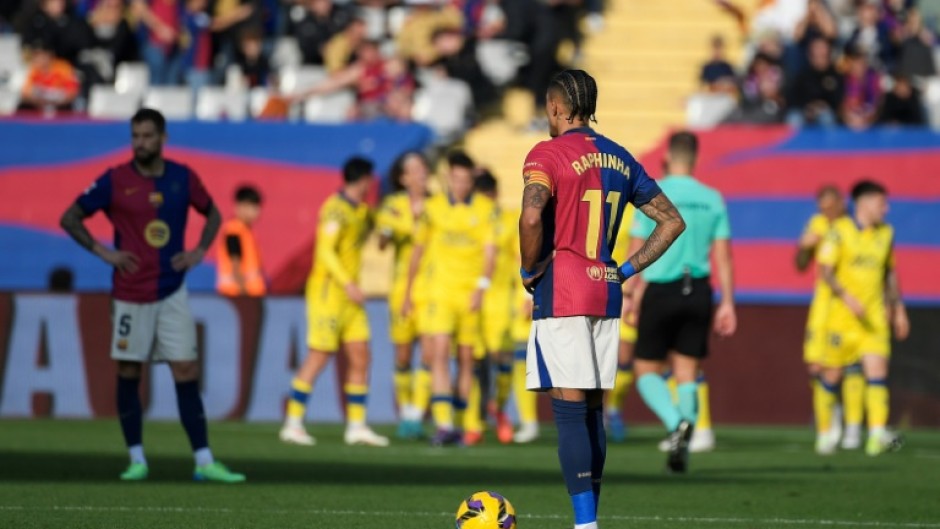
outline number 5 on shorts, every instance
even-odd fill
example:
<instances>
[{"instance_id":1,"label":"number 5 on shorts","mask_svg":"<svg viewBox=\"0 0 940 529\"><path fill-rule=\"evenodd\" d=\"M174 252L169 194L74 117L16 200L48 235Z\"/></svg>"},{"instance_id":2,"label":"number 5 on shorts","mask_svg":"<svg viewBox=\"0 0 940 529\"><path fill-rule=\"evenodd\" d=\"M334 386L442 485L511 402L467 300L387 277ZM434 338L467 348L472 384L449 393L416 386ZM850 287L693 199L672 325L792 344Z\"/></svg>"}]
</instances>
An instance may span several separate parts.
<instances>
[{"instance_id":1,"label":"number 5 on shorts","mask_svg":"<svg viewBox=\"0 0 940 529\"><path fill-rule=\"evenodd\" d=\"M120 318L118 324L118 335L121 337L126 337L130 334L131 326L131 314L123 314Z\"/></svg>"}]
</instances>

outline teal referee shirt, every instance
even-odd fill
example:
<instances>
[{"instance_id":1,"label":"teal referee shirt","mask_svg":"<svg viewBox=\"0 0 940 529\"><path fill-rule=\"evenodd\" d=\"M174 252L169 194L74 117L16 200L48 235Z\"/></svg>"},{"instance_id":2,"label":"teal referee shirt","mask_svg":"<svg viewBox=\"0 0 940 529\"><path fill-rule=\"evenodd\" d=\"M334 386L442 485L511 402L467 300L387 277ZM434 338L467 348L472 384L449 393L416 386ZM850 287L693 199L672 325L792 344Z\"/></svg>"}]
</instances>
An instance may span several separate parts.
<instances>
[{"instance_id":1,"label":"teal referee shirt","mask_svg":"<svg viewBox=\"0 0 940 529\"><path fill-rule=\"evenodd\" d=\"M701 183L691 176L679 175L670 175L658 182L662 191L674 204L681 214L686 224L686 229L661 258L641 273L646 282L663 283L680 280L687 268L692 278L703 278L709 276L711 271L710 254L712 243L716 240L731 239L730 226L726 207L720 192ZM630 236L647 239L655 227L655 222L640 212L635 216L635 220Z\"/></svg>"}]
</instances>

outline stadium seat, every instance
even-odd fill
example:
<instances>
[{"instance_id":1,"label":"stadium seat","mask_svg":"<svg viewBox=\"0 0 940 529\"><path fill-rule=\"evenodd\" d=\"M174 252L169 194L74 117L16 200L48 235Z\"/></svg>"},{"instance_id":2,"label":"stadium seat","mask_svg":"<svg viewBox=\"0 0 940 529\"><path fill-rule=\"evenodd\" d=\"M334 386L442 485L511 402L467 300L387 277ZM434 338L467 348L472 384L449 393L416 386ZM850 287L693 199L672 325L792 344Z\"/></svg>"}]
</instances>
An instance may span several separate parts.
<instances>
[{"instance_id":1,"label":"stadium seat","mask_svg":"<svg viewBox=\"0 0 940 529\"><path fill-rule=\"evenodd\" d=\"M354 94L350 91L341 91L335 93L323 96L312 97L307 100L304 105L304 118L307 122L314 123L342 123L348 121L350 112L354 108L356 100Z\"/></svg>"},{"instance_id":2,"label":"stadium seat","mask_svg":"<svg viewBox=\"0 0 940 529\"><path fill-rule=\"evenodd\" d=\"M140 105L141 98L139 94L127 92L118 92L115 88L102 85L92 85L90 93L88 111L89 117L101 119L128 119L136 112Z\"/></svg>"},{"instance_id":3,"label":"stadium seat","mask_svg":"<svg viewBox=\"0 0 940 529\"><path fill-rule=\"evenodd\" d=\"M152 87L147 91L143 101L143 106L156 109L163 113L168 120L187 120L192 118L193 114L193 89L185 85L185 87Z\"/></svg>"},{"instance_id":4,"label":"stadium seat","mask_svg":"<svg viewBox=\"0 0 940 529\"><path fill-rule=\"evenodd\" d=\"M254 118L259 117L268 101L270 94L266 88L262 87L255 87L249 91L248 99L249 111L250 115Z\"/></svg>"},{"instance_id":5,"label":"stadium seat","mask_svg":"<svg viewBox=\"0 0 940 529\"><path fill-rule=\"evenodd\" d=\"M271 57L271 64L273 69L278 70L288 67L296 67L302 65L302 54L296 39L292 37L281 37L276 40Z\"/></svg>"},{"instance_id":6,"label":"stadium seat","mask_svg":"<svg viewBox=\"0 0 940 529\"><path fill-rule=\"evenodd\" d=\"M477 42L476 57L485 75L497 86L504 86L514 79L519 68L528 62L529 58L523 44L506 40L494 39Z\"/></svg>"},{"instance_id":7,"label":"stadium seat","mask_svg":"<svg viewBox=\"0 0 940 529\"><path fill-rule=\"evenodd\" d=\"M19 70L26 68L23 63L20 36L13 34L7 35L0 35L0 73L7 71Z\"/></svg>"},{"instance_id":8,"label":"stadium seat","mask_svg":"<svg viewBox=\"0 0 940 529\"><path fill-rule=\"evenodd\" d=\"M389 8L387 18L388 31L392 36L396 36L400 31L405 21L410 13L410 8L402 6L397 6Z\"/></svg>"},{"instance_id":9,"label":"stadium seat","mask_svg":"<svg viewBox=\"0 0 940 529\"><path fill-rule=\"evenodd\" d=\"M8 116L15 113L19 104L20 98L20 92L18 89L14 89L10 87L0 87L0 116Z\"/></svg>"},{"instance_id":10,"label":"stadium seat","mask_svg":"<svg viewBox=\"0 0 940 529\"><path fill-rule=\"evenodd\" d=\"M148 89L150 80L148 67L145 63L129 62L125 62L118 65L116 70L114 88L118 93L135 94L140 96Z\"/></svg>"},{"instance_id":11,"label":"stadium seat","mask_svg":"<svg viewBox=\"0 0 940 529\"><path fill-rule=\"evenodd\" d=\"M384 7L368 6L363 6L359 8L359 15L365 23L366 27L366 38L377 41L383 39L386 33L387 24L388 18Z\"/></svg>"},{"instance_id":12,"label":"stadium seat","mask_svg":"<svg viewBox=\"0 0 940 529\"><path fill-rule=\"evenodd\" d=\"M733 112L737 104L735 98L729 94L707 93L698 93L689 97L686 103L686 125L693 129L706 129L711 128L719 124Z\"/></svg>"},{"instance_id":13,"label":"stadium seat","mask_svg":"<svg viewBox=\"0 0 940 529\"><path fill-rule=\"evenodd\" d=\"M243 91L247 90L248 86L246 86L244 74L240 66L236 64L228 66L225 73L225 80L224 85L227 90L238 90Z\"/></svg>"},{"instance_id":14,"label":"stadium seat","mask_svg":"<svg viewBox=\"0 0 940 529\"><path fill-rule=\"evenodd\" d=\"M935 130L940 130L940 77L931 77L923 81L922 91L924 104L927 110L927 114L929 126Z\"/></svg>"},{"instance_id":15,"label":"stadium seat","mask_svg":"<svg viewBox=\"0 0 940 529\"><path fill-rule=\"evenodd\" d=\"M289 94L311 87L321 82L327 78L328 74L325 68L316 66L288 66L280 70L280 87L283 92Z\"/></svg>"},{"instance_id":16,"label":"stadium seat","mask_svg":"<svg viewBox=\"0 0 940 529\"><path fill-rule=\"evenodd\" d=\"M429 126L437 134L439 143L447 143L456 139L465 129L468 123L468 115L472 105L472 95L469 87L465 82L447 78L430 79L416 94L412 115L414 120Z\"/></svg>"},{"instance_id":17,"label":"stadium seat","mask_svg":"<svg viewBox=\"0 0 940 529\"><path fill-rule=\"evenodd\" d=\"M231 89L220 87L203 87L198 91L195 114L197 119L207 121L217 121L223 119L231 121L244 121L248 113L249 96L247 91Z\"/></svg>"}]
</instances>

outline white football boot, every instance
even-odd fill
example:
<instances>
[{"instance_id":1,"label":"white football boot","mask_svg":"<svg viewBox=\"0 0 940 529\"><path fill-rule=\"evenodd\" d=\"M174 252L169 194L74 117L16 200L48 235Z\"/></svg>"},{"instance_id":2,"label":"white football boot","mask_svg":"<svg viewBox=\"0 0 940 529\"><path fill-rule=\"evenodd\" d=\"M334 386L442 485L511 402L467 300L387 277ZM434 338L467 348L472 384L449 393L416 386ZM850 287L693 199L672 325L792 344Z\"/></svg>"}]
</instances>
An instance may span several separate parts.
<instances>
[{"instance_id":1,"label":"white football boot","mask_svg":"<svg viewBox=\"0 0 940 529\"><path fill-rule=\"evenodd\" d=\"M344 442L348 445L356 445L378 447L386 447L390 444L389 439L376 433L366 425L351 425L347 426L344 436Z\"/></svg>"},{"instance_id":2,"label":"white football boot","mask_svg":"<svg viewBox=\"0 0 940 529\"><path fill-rule=\"evenodd\" d=\"M701 430L695 429L693 433L689 446L689 451L692 453L712 452L715 448L715 438L713 430Z\"/></svg>"},{"instance_id":3,"label":"white football boot","mask_svg":"<svg viewBox=\"0 0 940 529\"><path fill-rule=\"evenodd\" d=\"M302 425L290 424L285 424L279 432L279 438L283 443L292 444L303 446L314 446L316 443L316 439L310 435L308 433Z\"/></svg>"},{"instance_id":4,"label":"white football boot","mask_svg":"<svg viewBox=\"0 0 940 529\"><path fill-rule=\"evenodd\" d=\"M513 437L513 442L519 444L524 444L534 442L539 436L539 425L535 422L530 423L523 423Z\"/></svg>"}]
</instances>

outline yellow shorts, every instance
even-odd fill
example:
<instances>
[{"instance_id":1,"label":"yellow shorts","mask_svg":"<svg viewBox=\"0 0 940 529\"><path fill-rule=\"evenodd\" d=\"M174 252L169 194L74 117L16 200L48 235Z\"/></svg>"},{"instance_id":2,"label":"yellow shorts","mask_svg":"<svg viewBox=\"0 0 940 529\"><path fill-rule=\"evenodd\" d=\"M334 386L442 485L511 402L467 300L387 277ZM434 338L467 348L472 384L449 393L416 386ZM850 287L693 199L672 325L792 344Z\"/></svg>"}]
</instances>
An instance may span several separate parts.
<instances>
[{"instance_id":1,"label":"yellow shorts","mask_svg":"<svg viewBox=\"0 0 940 529\"><path fill-rule=\"evenodd\" d=\"M875 307L869 309L865 318L860 319L851 314L846 310L834 310L827 329L825 354L822 363L825 367L844 367L858 363L863 355L874 355L886 357L890 357L890 334L887 323L887 315L884 307Z\"/></svg>"},{"instance_id":2,"label":"yellow shorts","mask_svg":"<svg viewBox=\"0 0 940 529\"><path fill-rule=\"evenodd\" d=\"M829 300L822 300L814 297L809 309L805 331L804 340L804 362L808 364L823 364L825 359L827 347L827 337Z\"/></svg>"},{"instance_id":3,"label":"yellow shorts","mask_svg":"<svg viewBox=\"0 0 940 529\"><path fill-rule=\"evenodd\" d=\"M512 292L501 292L492 290L487 292L484 298L482 314L482 335L485 348L489 353L508 351L513 350L514 344L511 333L513 322Z\"/></svg>"},{"instance_id":4,"label":"yellow shorts","mask_svg":"<svg viewBox=\"0 0 940 529\"><path fill-rule=\"evenodd\" d=\"M389 296L390 328L390 338L392 343L396 345L410 345L418 338L419 334L418 317L419 309L416 307L421 304L416 300L412 301L416 306L408 316L402 316L401 311L404 301L405 294L403 288L393 288Z\"/></svg>"},{"instance_id":5,"label":"yellow shorts","mask_svg":"<svg viewBox=\"0 0 940 529\"><path fill-rule=\"evenodd\" d=\"M307 344L309 348L314 350L333 353L338 351L341 344L359 342L368 342L370 338L370 328L365 308L348 300L344 292L334 289L325 289L316 295L311 295L310 291L316 289L308 289L307 302L308 331L307 338Z\"/></svg>"},{"instance_id":6,"label":"yellow shorts","mask_svg":"<svg viewBox=\"0 0 940 529\"><path fill-rule=\"evenodd\" d=\"M418 310L422 334L437 335L445 334L454 336L457 345L473 346L482 348L480 320L480 311L471 311L469 306L472 293L465 291L448 292L449 297L445 298L429 299Z\"/></svg>"},{"instance_id":7,"label":"yellow shorts","mask_svg":"<svg viewBox=\"0 0 940 529\"><path fill-rule=\"evenodd\" d=\"M637 338L637 330L635 326L628 324L621 319L620 324L620 341L625 342L631 343L635 343Z\"/></svg>"}]
</instances>

